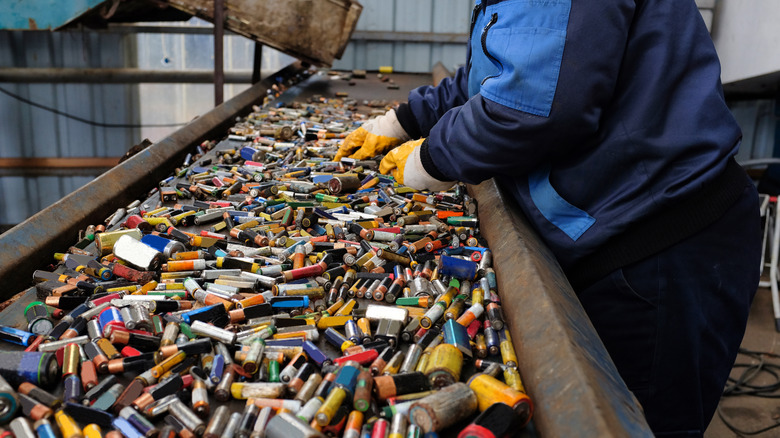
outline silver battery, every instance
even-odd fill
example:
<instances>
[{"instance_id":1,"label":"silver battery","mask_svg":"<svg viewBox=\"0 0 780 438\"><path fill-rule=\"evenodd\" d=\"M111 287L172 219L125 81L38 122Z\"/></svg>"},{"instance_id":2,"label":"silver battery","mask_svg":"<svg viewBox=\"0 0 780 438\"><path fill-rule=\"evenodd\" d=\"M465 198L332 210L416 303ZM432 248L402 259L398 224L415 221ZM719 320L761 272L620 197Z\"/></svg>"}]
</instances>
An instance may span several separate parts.
<instances>
[{"instance_id":1,"label":"silver battery","mask_svg":"<svg viewBox=\"0 0 780 438\"><path fill-rule=\"evenodd\" d=\"M296 417L305 422L310 423L316 414L316 413L322 405L324 401L320 397L315 397L308 400L296 414Z\"/></svg>"},{"instance_id":2,"label":"silver battery","mask_svg":"<svg viewBox=\"0 0 780 438\"><path fill-rule=\"evenodd\" d=\"M211 338L223 343L230 345L234 344L237 338L236 333L211 325L202 321L194 321L191 325L191 330L194 334Z\"/></svg>"},{"instance_id":3,"label":"silver battery","mask_svg":"<svg viewBox=\"0 0 780 438\"><path fill-rule=\"evenodd\" d=\"M369 304L366 309L365 317L374 323L384 319L389 320L394 320L398 321L402 324L406 324L408 317L408 310L398 307L392 307L373 304Z\"/></svg>"},{"instance_id":4,"label":"silver battery","mask_svg":"<svg viewBox=\"0 0 780 438\"><path fill-rule=\"evenodd\" d=\"M147 271L156 270L160 267L165 258L164 255L153 248L130 236L124 235L117 240L113 247L113 253L119 259L126 262L139 269Z\"/></svg>"},{"instance_id":5,"label":"silver battery","mask_svg":"<svg viewBox=\"0 0 780 438\"><path fill-rule=\"evenodd\" d=\"M152 329L152 321L148 309L144 306L135 304L120 308L120 313L127 329L134 330L144 330L148 331Z\"/></svg>"},{"instance_id":6,"label":"silver battery","mask_svg":"<svg viewBox=\"0 0 780 438\"><path fill-rule=\"evenodd\" d=\"M412 297L427 296L433 295L433 292L430 281L422 277L418 277L414 279L408 285L411 291Z\"/></svg>"},{"instance_id":7,"label":"silver battery","mask_svg":"<svg viewBox=\"0 0 780 438\"><path fill-rule=\"evenodd\" d=\"M188 429L194 432L196 435L201 436L205 430L205 424L202 419L198 417L195 413L180 400L176 398L168 407L168 412L177 419Z\"/></svg>"},{"instance_id":8,"label":"silver battery","mask_svg":"<svg viewBox=\"0 0 780 438\"><path fill-rule=\"evenodd\" d=\"M33 428L33 426L27 418L23 417L18 417L10 422L10 429L13 434L15 438L37 438L37 434Z\"/></svg>"},{"instance_id":9,"label":"silver battery","mask_svg":"<svg viewBox=\"0 0 780 438\"><path fill-rule=\"evenodd\" d=\"M93 340L98 339L102 337L102 333L100 327L99 321L96 319L92 319L87 322L87 331L89 339Z\"/></svg>"},{"instance_id":10,"label":"silver battery","mask_svg":"<svg viewBox=\"0 0 780 438\"><path fill-rule=\"evenodd\" d=\"M90 340L89 336L85 335L81 335L70 339L65 339L48 343L39 344L38 349L39 352L55 352L59 349L71 343L74 343L79 345L83 345L89 342Z\"/></svg>"},{"instance_id":11,"label":"silver battery","mask_svg":"<svg viewBox=\"0 0 780 438\"><path fill-rule=\"evenodd\" d=\"M227 275L234 276L241 275L242 270L238 269L217 269L213 270L207 270L202 272L201 277L202 278L207 280L211 280L219 278L220 276Z\"/></svg>"},{"instance_id":12,"label":"silver battery","mask_svg":"<svg viewBox=\"0 0 780 438\"><path fill-rule=\"evenodd\" d=\"M272 407L263 407L260 411L252 431L250 438L264 438L267 424L273 411Z\"/></svg>"},{"instance_id":13,"label":"silver battery","mask_svg":"<svg viewBox=\"0 0 780 438\"><path fill-rule=\"evenodd\" d=\"M271 418L266 428L266 438L323 438L326 436L309 425L303 422L294 416L288 413L282 413Z\"/></svg>"},{"instance_id":14,"label":"silver battery","mask_svg":"<svg viewBox=\"0 0 780 438\"><path fill-rule=\"evenodd\" d=\"M242 417L242 413L238 412L233 412L230 416L222 434L220 438L233 438L235 434L239 427L240 422Z\"/></svg>"}]
</instances>

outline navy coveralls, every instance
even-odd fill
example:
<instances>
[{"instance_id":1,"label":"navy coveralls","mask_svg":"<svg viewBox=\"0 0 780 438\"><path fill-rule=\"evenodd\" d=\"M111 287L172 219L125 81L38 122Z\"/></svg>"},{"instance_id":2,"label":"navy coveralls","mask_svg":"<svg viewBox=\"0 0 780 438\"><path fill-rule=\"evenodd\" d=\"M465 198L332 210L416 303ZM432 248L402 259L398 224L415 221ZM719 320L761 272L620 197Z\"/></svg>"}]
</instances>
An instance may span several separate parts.
<instances>
[{"instance_id":1,"label":"navy coveralls","mask_svg":"<svg viewBox=\"0 0 780 438\"><path fill-rule=\"evenodd\" d=\"M755 188L733 160L742 135L724 100L717 54L694 0L615 0L607 1L549 0L478 0L473 12L467 65L436 87L421 87L411 92L407 103L396 109L399 121L412 138L427 137L420 150L424 169L439 180L475 183L493 177L511 194L558 259L628 387L636 394L656 435L701 435L712 417L742 337L759 274L760 228Z\"/></svg>"}]
</instances>

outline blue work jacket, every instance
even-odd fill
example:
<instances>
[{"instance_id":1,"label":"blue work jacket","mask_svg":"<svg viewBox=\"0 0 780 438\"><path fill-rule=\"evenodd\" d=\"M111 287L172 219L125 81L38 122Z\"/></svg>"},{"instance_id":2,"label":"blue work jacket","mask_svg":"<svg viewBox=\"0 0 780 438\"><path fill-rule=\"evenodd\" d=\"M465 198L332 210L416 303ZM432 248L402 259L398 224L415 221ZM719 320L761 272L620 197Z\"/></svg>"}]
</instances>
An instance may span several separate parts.
<instances>
[{"instance_id":1,"label":"blue work jacket","mask_svg":"<svg viewBox=\"0 0 780 438\"><path fill-rule=\"evenodd\" d=\"M720 77L720 65L711 37L693 0L510 0L500 1L478 0L473 11L467 64L436 87L426 86L411 91L408 102L397 109L399 121L412 137L427 137L421 154L424 167L436 178L475 184L493 177L513 196L565 270L616 236L629 230L634 223L696 193L721 174L738 147L742 134L724 99Z\"/></svg>"}]
</instances>

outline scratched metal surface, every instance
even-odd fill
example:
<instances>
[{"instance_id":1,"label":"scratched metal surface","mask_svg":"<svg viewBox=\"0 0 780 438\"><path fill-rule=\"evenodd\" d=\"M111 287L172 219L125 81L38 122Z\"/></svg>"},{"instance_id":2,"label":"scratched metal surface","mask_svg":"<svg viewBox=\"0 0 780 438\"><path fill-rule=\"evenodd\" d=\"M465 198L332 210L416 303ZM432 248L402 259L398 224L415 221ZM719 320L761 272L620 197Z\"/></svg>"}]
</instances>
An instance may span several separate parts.
<instances>
[{"instance_id":1,"label":"scratched metal surface","mask_svg":"<svg viewBox=\"0 0 780 438\"><path fill-rule=\"evenodd\" d=\"M521 373L536 407L533 424L517 435L523 437L540 436L651 436L650 431L637 404L624 384L552 255L532 230L511 198L506 198L493 180L469 188L478 201L481 229L493 252L504 310L518 353ZM285 93L284 100L302 100L314 95L333 96L337 91L348 92L350 97L360 100L382 99L404 101L409 89L430 82L428 75L391 75L401 90L391 90L372 73L364 80L356 80L352 87L346 81L317 77L309 80ZM19 299L0 314L0 323L20 327L26 324L22 315L23 307L35 298L34 290L30 289ZM230 142L224 141L215 150L226 149ZM331 355L337 355L334 348L324 345ZM234 400L237 410L243 403ZM443 435L454 436L454 431Z\"/></svg>"}]
</instances>

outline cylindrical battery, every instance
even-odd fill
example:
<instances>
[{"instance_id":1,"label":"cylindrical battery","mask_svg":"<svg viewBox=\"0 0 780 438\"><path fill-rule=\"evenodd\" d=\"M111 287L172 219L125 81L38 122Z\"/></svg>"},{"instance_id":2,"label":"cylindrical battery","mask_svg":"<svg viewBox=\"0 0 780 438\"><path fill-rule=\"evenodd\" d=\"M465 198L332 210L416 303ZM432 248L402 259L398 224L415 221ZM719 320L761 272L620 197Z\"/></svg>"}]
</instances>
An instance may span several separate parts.
<instances>
[{"instance_id":1,"label":"cylindrical battery","mask_svg":"<svg viewBox=\"0 0 780 438\"><path fill-rule=\"evenodd\" d=\"M443 343L436 346L431 353L425 372L429 379L432 387L439 388L450 385L458 381L463 363L463 356L459 349L455 346L450 344Z\"/></svg>"},{"instance_id":2,"label":"cylindrical battery","mask_svg":"<svg viewBox=\"0 0 780 438\"><path fill-rule=\"evenodd\" d=\"M311 427L309 424L304 423L289 413L280 413L272 418L268 423L266 430L266 438L324 438L325 435Z\"/></svg>"},{"instance_id":3,"label":"cylindrical battery","mask_svg":"<svg viewBox=\"0 0 780 438\"><path fill-rule=\"evenodd\" d=\"M50 353L32 352L4 351L0 356L0 375L13 387L17 387L24 382L29 382L41 387L48 388L59 382L60 372L60 368L57 362L55 355Z\"/></svg>"},{"instance_id":4,"label":"cylindrical battery","mask_svg":"<svg viewBox=\"0 0 780 438\"><path fill-rule=\"evenodd\" d=\"M230 410L227 406L223 405L217 408L209 421L209 425L206 427L206 431L203 435L203 438L219 438L228 422L228 418L230 418Z\"/></svg>"},{"instance_id":5,"label":"cylindrical battery","mask_svg":"<svg viewBox=\"0 0 780 438\"><path fill-rule=\"evenodd\" d=\"M478 404L477 398L473 391L464 383L459 382L442 389L435 393L417 401L412 404L409 412L409 416L412 423L420 427L424 433L439 431L471 415L477 410Z\"/></svg>"},{"instance_id":6,"label":"cylindrical battery","mask_svg":"<svg viewBox=\"0 0 780 438\"><path fill-rule=\"evenodd\" d=\"M144 271L152 271L158 269L161 265L165 258L164 255L155 249L130 236L126 235L121 237L113 244L113 253L115 257L126 262L132 266Z\"/></svg>"},{"instance_id":7,"label":"cylindrical battery","mask_svg":"<svg viewBox=\"0 0 780 438\"><path fill-rule=\"evenodd\" d=\"M469 388L474 392L477 398L479 411L484 411L489 408L492 404L501 403L511 406L520 418L520 423L524 426L531 418L533 411L533 404L530 398L525 394L512 388L494 377L486 374L479 373L469 379L468 384Z\"/></svg>"}]
</instances>

